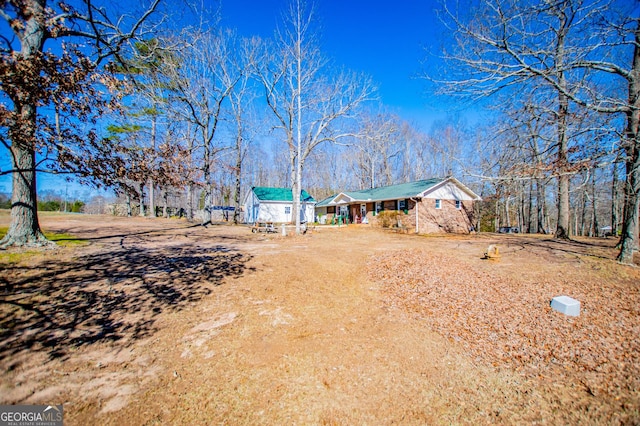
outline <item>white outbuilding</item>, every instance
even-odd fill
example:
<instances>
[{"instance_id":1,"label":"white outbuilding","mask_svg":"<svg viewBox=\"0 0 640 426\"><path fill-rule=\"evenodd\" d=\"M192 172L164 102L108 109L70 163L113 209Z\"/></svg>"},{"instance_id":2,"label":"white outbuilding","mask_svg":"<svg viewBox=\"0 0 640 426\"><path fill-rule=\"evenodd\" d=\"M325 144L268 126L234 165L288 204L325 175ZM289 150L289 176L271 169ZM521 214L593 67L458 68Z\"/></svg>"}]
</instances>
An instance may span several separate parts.
<instances>
[{"instance_id":1,"label":"white outbuilding","mask_svg":"<svg viewBox=\"0 0 640 426\"><path fill-rule=\"evenodd\" d=\"M289 188L265 187L252 187L245 198L244 204L244 217L246 223L268 222L279 223L291 223L295 221L293 214L293 201L292 190ZM301 205L300 212L300 218L301 222L312 222L314 218L316 200L303 189L300 198Z\"/></svg>"}]
</instances>

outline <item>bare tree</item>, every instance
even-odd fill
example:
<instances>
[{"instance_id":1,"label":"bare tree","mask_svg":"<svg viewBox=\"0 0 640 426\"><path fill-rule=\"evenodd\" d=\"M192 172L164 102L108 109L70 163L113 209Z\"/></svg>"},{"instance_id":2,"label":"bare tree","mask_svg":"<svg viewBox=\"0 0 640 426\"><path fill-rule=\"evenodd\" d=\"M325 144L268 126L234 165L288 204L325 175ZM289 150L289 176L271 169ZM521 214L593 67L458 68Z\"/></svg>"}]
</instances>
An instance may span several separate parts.
<instances>
[{"instance_id":1,"label":"bare tree","mask_svg":"<svg viewBox=\"0 0 640 426\"><path fill-rule=\"evenodd\" d=\"M368 113L362 115L360 119L360 127L354 143L352 161L354 165L356 179L359 183L359 189L373 188L377 186L389 185L394 183L391 168L392 160L401 154L402 150L397 137L400 125L398 117L391 114L382 113L372 114Z\"/></svg>"},{"instance_id":2,"label":"bare tree","mask_svg":"<svg viewBox=\"0 0 640 426\"><path fill-rule=\"evenodd\" d=\"M293 198L293 213L295 217L296 233L300 233L300 198L302 175L305 161L318 146L326 142L336 143L354 133L345 129L344 124L358 106L371 98L374 88L369 78L346 71L328 73L327 63L322 57L316 43L313 30L314 18L313 9L306 9L306 4L301 0L292 0L284 31L280 32L276 44L266 48L262 60L254 62L255 72L264 87L267 103L275 118L275 128L282 133L289 150L289 160Z\"/></svg>"},{"instance_id":3,"label":"bare tree","mask_svg":"<svg viewBox=\"0 0 640 426\"><path fill-rule=\"evenodd\" d=\"M235 35L232 31L221 30L214 35L203 31L190 32L184 35L186 47L177 54L177 60L165 69L172 84L172 99L176 106L175 113L185 122L193 133L195 143L190 152L199 152L199 161L203 182L204 196L203 223L210 223L214 189L214 169L220 162L220 155L230 147L216 138L224 112L225 102L229 97L237 83L241 80L243 72L235 61L233 51Z\"/></svg>"},{"instance_id":4,"label":"bare tree","mask_svg":"<svg viewBox=\"0 0 640 426\"><path fill-rule=\"evenodd\" d=\"M445 18L455 33L456 48L444 55L452 66L464 65L465 69L472 71L472 75L440 82L448 93L463 91L477 98L485 97L503 90L512 90L517 87L521 90L548 90L548 98L555 94L556 104L553 113L556 128L555 139L556 160L554 173L558 181L558 212L556 238L569 238L569 184L571 172L568 159L568 116L570 112L570 101L576 88L568 82L568 71L566 66L578 53L568 38L577 30L578 23L589 11L577 1L548 2L542 1L533 3L516 0L483 0L477 9L468 11L471 18L467 19L461 17L460 11L452 11L445 7Z\"/></svg>"},{"instance_id":5,"label":"bare tree","mask_svg":"<svg viewBox=\"0 0 640 426\"><path fill-rule=\"evenodd\" d=\"M112 178L115 182L114 188L117 193L125 195L127 202L127 213L129 217L132 211L130 206L132 197L139 199L139 216L145 216L145 207L144 202L145 194L144 190L146 182L150 178L152 171L148 158L156 155L151 149L139 143L140 135L143 131L143 127L137 124L129 123L124 123L119 125L113 124L107 126L108 135L106 139L112 142L114 151L110 163L114 164Z\"/></svg>"},{"instance_id":6,"label":"bare tree","mask_svg":"<svg viewBox=\"0 0 640 426\"><path fill-rule=\"evenodd\" d=\"M95 113L109 106L109 100L103 97L95 82L101 80L110 84L117 82L109 76L109 67L102 66L109 57L117 57L128 41L145 32L143 25L149 16L157 7L159 0L154 0L138 19L121 19L108 13L110 9L96 5L90 0L76 1L77 8L63 2L48 5L47 0L2 0L0 4L0 16L4 18L14 35L0 37L0 84L4 102L0 103L1 141L8 150L12 161L13 187L11 222L8 232L0 243L1 247L49 244L40 229L37 212L36 175L37 167L36 152L46 146L58 155L54 166L69 170L75 162L83 162L70 148L75 145L85 149L88 145L87 140L95 139L95 134L75 125L76 120L61 120L64 126L57 134L56 127L50 117L54 114L42 114L44 108L56 109L56 117L73 117L90 122L95 119ZM48 41L60 43L54 48L45 48ZM84 161L83 167L90 170L91 166Z\"/></svg>"},{"instance_id":7,"label":"bare tree","mask_svg":"<svg viewBox=\"0 0 640 426\"><path fill-rule=\"evenodd\" d=\"M255 50L255 44L248 40L242 40L241 45L237 50L241 57L237 58L242 76L234 88L229 97L235 130L235 144L234 148L235 154L235 164L232 168L235 179L234 180L233 196L234 208L233 220L234 224L238 224L240 217L240 201L242 185L243 167L247 155L253 138L253 133L254 129L251 128L251 109L252 101L257 97L257 93L255 89L251 84L252 76L250 70L250 66L256 53Z\"/></svg>"},{"instance_id":8,"label":"bare tree","mask_svg":"<svg viewBox=\"0 0 640 426\"><path fill-rule=\"evenodd\" d=\"M431 168L435 176L443 177L448 175L459 174L465 174L464 169L468 159L463 157L463 147L467 141L468 135L464 121L460 117L452 116L442 120L436 121L433 125L428 137L427 142L431 156Z\"/></svg>"},{"instance_id":9,"label":"bare tree","mask_svg":"<svg viewBox=\"0 0 640 426\"><path fill-rule=\"evenodd\" d=\"M620 145L625 154L626 173L625 210L619 262L632 263L633 253L637 248L640 181L640 138L638 131L640 119L640 21L631 3L617 0L578 0L523 2L516 0L482 0L480 8L470 12L479 17L471 24L453 12L447 13L454 30L460 37L459 54L451 55L451 59L469 66L475 71L473 77L450 81L449 88L471 88L475 96L484 96L509 87L529 88L534 82L544 85L555 93L557 104L555 111L558 155L556 175L559 183L558 236L563 236L567 215L567 198L568 176L574 172L568 163L566 128L573 105L599 113L626 117Z\"/></svg>"}]
</instances>

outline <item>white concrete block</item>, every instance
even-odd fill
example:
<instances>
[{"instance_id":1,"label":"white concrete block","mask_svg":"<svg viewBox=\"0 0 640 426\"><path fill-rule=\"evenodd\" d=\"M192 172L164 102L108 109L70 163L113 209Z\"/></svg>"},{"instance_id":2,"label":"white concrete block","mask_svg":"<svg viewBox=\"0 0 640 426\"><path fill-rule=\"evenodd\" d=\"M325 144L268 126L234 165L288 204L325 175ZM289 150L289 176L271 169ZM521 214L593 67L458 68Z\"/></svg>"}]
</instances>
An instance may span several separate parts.
<instances>
[{"instance_id":1,"label":"white concrete block","mask_svg":"<svg viewBox=\"0 0 640 426\"><path fill-rule=\"evenodd\" d=\"M564 314L570 316L579 316L580 312L580 302L568 296L555 296L551 301L551 308Z\"/></svg>"}]
</instances>

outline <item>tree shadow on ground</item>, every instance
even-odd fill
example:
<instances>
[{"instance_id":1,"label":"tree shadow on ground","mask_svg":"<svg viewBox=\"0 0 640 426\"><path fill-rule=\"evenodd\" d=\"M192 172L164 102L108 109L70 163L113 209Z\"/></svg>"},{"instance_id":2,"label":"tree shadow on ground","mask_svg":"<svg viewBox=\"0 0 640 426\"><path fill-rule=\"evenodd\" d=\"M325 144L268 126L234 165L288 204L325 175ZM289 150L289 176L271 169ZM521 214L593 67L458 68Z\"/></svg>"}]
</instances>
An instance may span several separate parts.
<instances>
[{"instance_id":1,"label":"tree shadow on ground","mask_svg":"<svg viewBox=\"0 0 640 426\"><path fill-rule=\"evenodd\" d=\"M551 240L545 240L545 246L549 249L574 255L587 256L603 259L611 260L615 260L618 254L619 250L615 248L616 241L612 240L608 241L604 240L598 241L594 240L588 241L581 241L573 239L567 240L549 239ZM530 244L533 245L542 246L539 244Z\"/></svg>"},{"instance_id":2,"label":"tree shadow on ground","mask_svg":"<svg viewBox=\"0 0 640 426\"><path fill-rule=\"evenodd\" d=\"M149 229L141 230L137 232L132 232L128 229L125 229L114 227L111 233L104 231L109 231L109 227L102 227L101 229L106 235L94 235L82 237L75 235L77 232L77 227L67 228L57 228L56 231L58 233L74 235L71 237L57 237L54 241L92 241L107 240L117 238L137 237L159 235L166 235L172 231L176 232L183 231L188 231L204 227L200 224L190 224L171 227L160 227Z\"/></svg>"},{"instance_id":3,"label":"tree shadow on ground","mask_svg":"<svg viewBox=\"0 0 640 426\"><path fill-rule=\"evenodd\" d=\"M19 366L25 356L38 352L44 352L51 358L63 357L77 348L99 342L136 340L151 335L156 329L157 318L160 313L181 310L208 295L227 278L239 277L250 270L246 265L252 256L223 246L199 247L176 245L162 248L140 248L122 249L84 255L70 260L30 266L10 266L5 268L0 279L1 292L0 297L0 370L9 371Z\"/></svg>"},{"instance_id":4,"label":"tree shadow on ground","mask_svg":"<svg viewBox=\"0 0 640 426\"><path fill-rule=\"evenodd\" d=\"M586 256L615 261L618 251L615 247L617 240L611 239L598 239L592 238L588 240L578 240L574 239L566 240L554 239L553 237L537 238L536 234L530 235L524 234L520 235L490 234L501 239L496 243L502 243L508 246L518 246L522 249L528 249L535 248L545 250L551 252L559 252L576 256Z\"/></svg>"}]
</instances>

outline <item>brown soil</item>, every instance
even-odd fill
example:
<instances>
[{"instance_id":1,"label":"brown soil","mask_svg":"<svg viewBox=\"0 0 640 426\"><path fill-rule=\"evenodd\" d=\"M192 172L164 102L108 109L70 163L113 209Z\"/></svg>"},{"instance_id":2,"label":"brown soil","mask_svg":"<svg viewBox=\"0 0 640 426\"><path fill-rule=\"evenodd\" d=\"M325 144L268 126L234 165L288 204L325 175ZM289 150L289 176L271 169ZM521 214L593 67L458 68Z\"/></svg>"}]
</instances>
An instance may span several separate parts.
<instances>
[{"instance_id":1,"label":"brown soil","mask_svg":"<svg viewBox=\"0 0 640 426\"><path fill-rule=\"evenodd\" d=\"M86 239L86 244L14 256L0 255L0 403L64 404L65 424L333 424L640 423L640 418L639 269L616 264L612 238L557 243L548 237L491 235L431 237L398 234L365 227L322 228L301 237L251 233L248 227L217 225L203 227L176 220L72 215L43 216L45 230L65 232ZM572 319L549 309L549 300L562 293L581 299L582 315ZM490 243L499 245L500 260L481 260ZM9 219L0 215L0 227Z\"/></svg>"}]
</instances>

